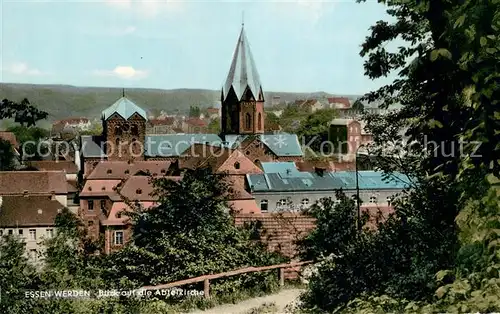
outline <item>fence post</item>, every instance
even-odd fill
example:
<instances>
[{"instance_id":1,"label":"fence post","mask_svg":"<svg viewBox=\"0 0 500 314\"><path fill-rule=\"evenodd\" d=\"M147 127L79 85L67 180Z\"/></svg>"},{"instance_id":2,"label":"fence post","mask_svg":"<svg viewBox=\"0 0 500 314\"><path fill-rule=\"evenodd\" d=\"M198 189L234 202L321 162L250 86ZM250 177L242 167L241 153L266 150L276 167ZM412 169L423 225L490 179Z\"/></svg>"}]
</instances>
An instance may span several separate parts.
<instances>
[{"instance_id":1,"label":"fence post","mask_svg":"<svg viewBox=\"0 0 500 314\"><path fill-rule=\"evenodd\" d=\"M279 268L278 271L278 276L279 284L280 286L284 286L284 268Z\"/></svg>"},{"instance_id":2,"label":"fence post","mask_svg":"<svg viewBox=\"0 0 500 314\"><path fill-rule=\"evenodd\" d=\"M210 290L210 283L208 278L204 279L204 296L205 298L209 298Z\"/></svg>"}]
</instances>

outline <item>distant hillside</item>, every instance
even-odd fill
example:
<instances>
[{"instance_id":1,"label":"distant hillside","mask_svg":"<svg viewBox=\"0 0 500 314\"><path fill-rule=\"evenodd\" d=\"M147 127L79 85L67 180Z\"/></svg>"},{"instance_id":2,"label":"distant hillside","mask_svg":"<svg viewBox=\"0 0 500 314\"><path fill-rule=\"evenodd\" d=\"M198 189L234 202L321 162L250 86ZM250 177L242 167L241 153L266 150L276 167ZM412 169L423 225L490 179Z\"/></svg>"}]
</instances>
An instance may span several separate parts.
<instances>
[{"instance_id":1,"label":"distant hillside","mask_svg":"<svg viewBox=\"0 0 500 314\"><path fill-rule=\"evenodd\" d=\"M49 122L69 117L78 117L99 118L101 111L121 97L122 89L116 88L82 87L63 85L43 85L0 83L0 99L8 98L17 102L26 97L33 104L49 113ZM220 90L186 89L163 90L159 89L147 89L135 88L126 90L126 96L145 109L150 114L157 114L162 110L168 113L182 112L187 113L191 105L200 105L204 107L216 104L220 98ZM266 105L270 105L270 101L273 96L280 96L282 101L293 101L306 98L324 98L331 95L323 92L305 93L271 92L265 93ZM348 96L355 99L355 96Z\"/></svg>"}]
</instances>

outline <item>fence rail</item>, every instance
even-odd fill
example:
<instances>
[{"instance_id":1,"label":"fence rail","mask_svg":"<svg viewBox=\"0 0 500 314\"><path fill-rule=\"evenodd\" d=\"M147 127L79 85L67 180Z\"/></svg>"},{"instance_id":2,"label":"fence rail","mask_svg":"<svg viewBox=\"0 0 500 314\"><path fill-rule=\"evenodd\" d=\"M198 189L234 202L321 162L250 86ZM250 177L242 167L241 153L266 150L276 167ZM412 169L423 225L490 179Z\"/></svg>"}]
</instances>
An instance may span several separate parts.
<instances>
[{"instance_id":1,"label":"fence rail","mask_svg":"<svg viewBox=\"0 0 500 314\"><path fill-rule=\"evenodd\" d=\"M141 288L144 290L155 290L168 289L182 286L186 285L200 282L204 281L204 297L209 299L210 289L210 280L227 277L248 273L259 272L276 269L278 269L278 277L279 283L282 287L284 284L284 270L287 269L307 265L312 263L312 261L305 261L301 262L296 262L273 265L268 266L256 267L248 267L226 272L216 274L206 275L178 281L166 284L159 285L153 286L146 286Z\"/></svg>"}]
</instances>

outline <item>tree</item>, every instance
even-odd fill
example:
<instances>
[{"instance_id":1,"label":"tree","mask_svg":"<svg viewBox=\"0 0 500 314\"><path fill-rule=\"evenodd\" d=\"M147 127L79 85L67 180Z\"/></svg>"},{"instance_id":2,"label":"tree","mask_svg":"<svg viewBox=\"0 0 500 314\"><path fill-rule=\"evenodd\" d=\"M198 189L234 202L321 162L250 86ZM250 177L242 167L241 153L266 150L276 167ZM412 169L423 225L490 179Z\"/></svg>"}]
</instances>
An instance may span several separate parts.
<instances>
[{"instance_id":1,"label":"tree","mask_svg":"<svg viewBox=\"0 0 500 314\"><path fill-rule=\"evenodd\" d=\"M25 313L30 312L34 303L34 299L26 298L25 291L30 290L36 290L37 286L36 273L34 267L28 261L25 255L24 243L14 236L10 235L8 236L0 237L0 286L1 290L0 307L0 312L5 313Z\"/></svg>"},{"instance_id":2,"label":"tree","mask_svg":"<svg viewBox=\"0 0 500 314\"><path fill-rule=\"evenodd\" d=\"M250 233L235 226L226 202L226 194L229 188L224 175L212 174L210 169L200 169L193 171L187 171L181 181L174 181L164 178L154 180L154 185L161 205L149 210L138 210L130 214L133 226L132 242L122 251L115 253L114 259L121 262L114 267L120 267L122 276L127 278L137 285L160 284L202 275L227 271L242 267L268 265L283 261L283 259L269 252L258 242L250 241ZM247 276L241 282L231 279L223 280L212 288L216 291L232 292L243 287L260 286L259 280L269 281L266 273Z\"/></svg>"},{"instance_id":3,"label":"tree","mask_svg":"<svg viewBox=\"0 0 500 314\"><path fill-rule=\"evenodd\" d=\"M49 134L48 130L42 128L36 127L28 127L21 125L8 128L7 131L14 133L21 146L21 152L20 150L21 157L26 159L33 160L41 160L45 156L49 155L49 145L43 141L48 138Z\"/></svg>"},{"instance_id":4,"label":"tree","mask_svg":"<svg viewBox=\"0 0 500 314\"><path fill-rule=\"evenodd\" d=\"M357 112L363 112L364 110L364 106L362 102L359 99L355 101L352 107L352 111L353 110Z\"/></svg>"},{"instance_id":5,"label":"tree","mask_svg":"<svg viewBox=\"0 0 500 314\"><path fill-rule=\"evenodd\" d=\"M201 113L201 110L199 106L190 106L189 115L189 117L200 117Z\"/></svg>"},{"instance_id":6,"label":"tree","mask_svg":"<svg viewBox=\"0 0 500 314\"><path fill-rule=\"evenodd\" d=\"M28 99L24 98L20 103L17 103L7 99L3 99L0 105L0 119L7 119L14 118L15 122L19 123L22 126L30 127L36 125L37 121L45 119L48 117L48 113L40 110L35 107L31 105Z\"/></svg>"},{"instance_id":7,"label":"tree","mask_svg":"<svg viewBox=\"0 0 500 314\"><path fill-rule=\"evenodd\" d=\"M314 152L327 153L331 153L321 145L327 141L328 141L329 124L337 115L335 109L321 109L309 115L303 120L301 122L300 127L297 133L304 143L310 144L309 146Z\"/></svg>"},{"instance_id":8,"label":"tree","mask_svg":"<svg viewBox=\"0 0 500 314\"><path fill-rule=\"evenodd\" d=\"M266 132L270 132L274 131L279 128L280 124L280 118L275 115L272 111L266 111L265 114L265 118L264 127Z\"/></svg>"},{"instance_id":9,"label":"tree","mask_svg":"<svg viewBox=\"0 0 500 314\"><path fill-rule=\"evenodd\" d=\"M10 142L2 139L0 139L0 171L10 171L14 169L14 161L15 155L14 150Z\"/></svg>"},{"instance_id":10,"label":"tree","mask_svg":"<svg viewBox=\"0 0 500 314\"><path fill-rule=\"evenodd\" d=\"M208 125L208 132L210 133L219 134L221 130L220 127L221 121L220 123L220 118L216 118L216 119L211 120L209 124Z\"/></svg>"}]
</instances>

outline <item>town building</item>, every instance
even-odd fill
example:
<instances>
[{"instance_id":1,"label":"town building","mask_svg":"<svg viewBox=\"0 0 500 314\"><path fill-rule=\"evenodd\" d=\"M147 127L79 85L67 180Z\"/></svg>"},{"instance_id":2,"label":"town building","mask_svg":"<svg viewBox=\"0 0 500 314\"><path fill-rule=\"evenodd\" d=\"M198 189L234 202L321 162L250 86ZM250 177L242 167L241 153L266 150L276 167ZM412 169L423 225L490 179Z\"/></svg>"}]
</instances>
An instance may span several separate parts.
<instances>
[{"instance_id":1,"label":"town building","mask_svg":"<svg viewBox=\"0 0 500 314\"><path fill-rule=\"evenodd\" d=\"M352 119L341 119L337 118L330 122L329 133L329 139L333 147L333 152L339 156L342 161L354 161L358 148L362 145L366 146L373 142L373 136L367 132L365 122Z\"/></svg>"},{"instance_id":2,"label":"town building","mask_svg":"<svg viewBox=\"0 0 500 314\"><path fill-rule=\"evenodd\" d=\"M306 100L297 100L294 102L294 106L298 106L297 107L309 112L312 113L316 112L317 110L324 109L324 106L319 100L315 99L310 99Z\"/></svg>"}]
</instances>

